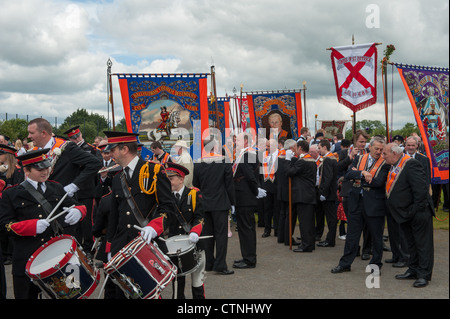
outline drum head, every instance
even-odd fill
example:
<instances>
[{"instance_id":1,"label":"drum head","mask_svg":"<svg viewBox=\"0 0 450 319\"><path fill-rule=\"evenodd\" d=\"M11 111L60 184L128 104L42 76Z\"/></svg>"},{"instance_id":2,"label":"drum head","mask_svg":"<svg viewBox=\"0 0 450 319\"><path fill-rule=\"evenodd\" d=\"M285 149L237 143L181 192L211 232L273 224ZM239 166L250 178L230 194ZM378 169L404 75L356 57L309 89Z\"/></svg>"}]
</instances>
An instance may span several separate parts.
<instances>
[{"instance_id":1,"label":"drum head","mask_svg":"<svg viewBox=\"0 0 450 319\"><path fill-rule=\"evenodd\" d=\"M173 254L180 253L182 254L194 248L195 244L190 242L189 240L189 236L187 235L179 235L168 238L165 242L168 250L168 251L167 255L171 255ZM184 240L179 240L182 239Z\"/></svg>"},{"instance_id":2,"label":"drum head","mask_svg":"<svg viewBox=\"0 0 450 319\"><path fill-rule=\"evenodd\" d=\"M59 265L58 269L61 267L71 259L73 255L73 251L70 250L76 248L76 243L72 237L68 236L62 236L60 237L56 237L51 240L44 245L39 248L32 256L29 261L27 265L27 271L30 276L35 276L39 275L43 276L43 273L50 270L54 268L55 265ZM48 275L47 273L44 277Z\"/></svg>"}]
</instances>

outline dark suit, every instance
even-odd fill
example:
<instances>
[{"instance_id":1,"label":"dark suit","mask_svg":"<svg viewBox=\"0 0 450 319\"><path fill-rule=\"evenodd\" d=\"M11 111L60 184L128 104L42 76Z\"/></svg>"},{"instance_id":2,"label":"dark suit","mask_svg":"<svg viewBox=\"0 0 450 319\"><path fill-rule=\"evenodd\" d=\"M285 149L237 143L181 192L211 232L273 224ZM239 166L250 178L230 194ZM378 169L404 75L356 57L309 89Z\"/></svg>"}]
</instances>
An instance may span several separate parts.
<instances>
[{"instance_id":1,"label":"dark suit","mask_svg":"<svg viewBox=\"0 0 450 319\"><path fill-rule=\"evenodd\" d=\"M315 187L317 166L315 160L311 157L298 159L294 157L286 168L286 175L291 178L292 205L298 217L300 225L300 230L302 241L301 247L305 250L310 251L314 250L315 234L314 205L316 201ZM287 218L287 229L289 229L289 221Z\"/></svg>"},{"instance_id":2,"label":"dark suit","mask_svg":"<svg viewBox=\"0 0 450 319\"><path fill-rule=\"evenodd\" d=\"M262 181L262 188L267 191L267 196L263 198L264 202L263 206L264 216L264 227L265 225L264 234L271 234L272 222L273 221L275 232L275 235L278 230L278 226L280 210L280 205L277 196L277 185L278 181L275 174L274 180L272 181L267 177L260 173ZM274 171L276 172L278 168L278 157L276 157L274 165ZM269 156L273 156L270 153ZM267 168L270 170L270 167Z\"/></svg>"},{"instance_id":3,"label":"dark suit","mask_svg":"<svg viewBox=\"0 0 450 319\"><path fill-rule=\"evenodd\" d=\"M353 186L348 195L348 208L347 221L348 225L347 234L343 255L340 260L339 265L345 268L350 266L353 262L359 250L359 241L365 224L366 224L372 239L372 258L369 263L374 264L381 268L382 264L383 244L383 230L386 213L385 200L385 185L387 176L390 166L383 161L372 179L371 183L366 182L364 178L360 175L363 170L370 171L377 161L375 159L369 167L369 160L367 160L366 165L362 168L359 163L363 156L357 156L345 176L346 179L354 182Z\"/></svg>"},{"instance_id":4,"label":"dark suit","mask_svg":"<svg viewBox=\"0 0 450 319\"><path fill-rule=\"evenodd\" d=\"M433 226L434 206L428 191L427 176L420 162L414 159L409 159L404 165L402 171L397 176L397 180L388 194L386 202L390 213L397 223L399 223L407 241L408 249L410 254L409 265L409 272L420 278L431 280L434 261Z\"/></svg>"},{"instance_id":5,"label":"dark suit","mask_svg":"<svg viewBox=\"0 0 450 319\"><path fill-rule=\"evenodd\" d=\"M203 199L202 203L205 216L204 235L214 235L214 238L204 240L206 259L206 270L222 271L227 270L226 260L228 243L228 217L230 208L236 204L235 193L232 172L231 163L226 163L222 160L220 161L213 161L194 163L194 168L193 185L201 190Z\"/></svg>"},{"instance_id":6,"label":"dark suit","mask_svg":"<svg viewBox=\"0 0 450 319\"><path fill-rule=\"evenodd\" d=\"M322 156L323 161L321 165L319 165L319 172L320 180L316 195L317 196L316 211L316 232L319 237L322 234L324 229L324 219L326 218L327 221L328 231L325 241L331 246L335 245L337 222L337 208L335 203L337 199L337 159L333 156ZM325 200L320 199L321 196L325 196Z\"/></svg>"},{"instance_id":7,"label":"dark suit","mask_svg":"<svg viewBox=\"0 0 450 319\"><path fill-rule=\"evenodd\" d=\"M243 262L252 266L256 265L256 237L255 218L254 214L257 206L257 199L259 183L258 179L260 165L257 156L256 152L247 152L241 157L237 156L237 165L234 174L234 182L236 198L236 216L241 253L243 258Z\"/></svg>"},{"instance_id":8,"label":"dark suit","mask_svg":"<svg viewBox=\"0 0 450 319\"><path fill-rule=\"evenodd\" d=\"M280 208L280 212L278 228L278 243L284 243L285 245L289 245L289 233L293 234L293 231L296 223L295 222L297 219L296 212L292 210L292 215L293 227L290 233L289 230L289 179L286 173L287 166L290 164L290 161L286 160L284 155L278 158L278 167L276 172L277 186L277 197L279 204Z\"/></svg>"},{"instance_id":9,"label":"dark suit","mask_svg":"<svg viewBox=\"0 0 450 319\"><path fill-rule=\"evenodd\" d=\"M57 222L64 228L64 233L74 235L74 226L67 225L64 221L65 216L61 216L56 220L51 222L51 225L42 234L36 234L36 226L28 223L36 219L45 219L47 214L41 206L22 184L4 190L0 204L0 227L3 229L8 229L8 235L13 236L14 244L12 271L14 278L14 294L16 299L35 299L40 290L32 283L25 273L25 268L29 258L39 247L47 242L55 235L54 228ZM55 182L47 181L44 197L53 208L65 194L63 186ZM80 204L72 198L68 196L60 206L60 208L55 214L61 211L64 207L68 207L74 204L80 206ZM15 228L15 226L20 224L24 226Z\"/></svg>"}]
</instances>

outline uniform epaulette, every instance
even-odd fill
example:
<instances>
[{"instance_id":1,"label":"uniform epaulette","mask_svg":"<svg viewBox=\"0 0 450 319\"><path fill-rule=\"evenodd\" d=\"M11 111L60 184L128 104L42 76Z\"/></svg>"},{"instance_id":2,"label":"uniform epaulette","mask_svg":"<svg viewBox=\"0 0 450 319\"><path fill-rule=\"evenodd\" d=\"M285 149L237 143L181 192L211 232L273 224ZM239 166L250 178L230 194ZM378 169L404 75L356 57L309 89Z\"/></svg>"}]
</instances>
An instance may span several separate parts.
<instances>
[{"instance_id":1,"label":"uniform epaulette","mask_svg":"<svg viewBox=\"0 0 450 319\"><path fill-rule=\"evenodd\" d=\"M198 192L201 190L199 188L195 187L191 186L193 187L188 187L192 190L194 190Z\"/></svg>"}]
</instances>

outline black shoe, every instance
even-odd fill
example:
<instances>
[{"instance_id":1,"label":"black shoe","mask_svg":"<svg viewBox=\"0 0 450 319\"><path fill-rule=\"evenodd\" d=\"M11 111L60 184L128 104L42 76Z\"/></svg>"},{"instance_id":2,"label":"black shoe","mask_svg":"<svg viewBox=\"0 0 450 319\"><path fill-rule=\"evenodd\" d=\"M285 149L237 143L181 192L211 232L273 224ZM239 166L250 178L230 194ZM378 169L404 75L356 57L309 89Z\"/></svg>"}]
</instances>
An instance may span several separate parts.
<instances>
[{"instance_id":1,"label":"black shoe","mask_svg":"<svg viewBox=\"0 0 450 319\"><path fill-rule=\"evenodd\" d=\"M331 273L340 273L347 272L351 271L351 267L350 266L348 267L344 267L339 265L335 267L331 270Z\"/></svg>"},{"instance_id":2,"label":"black shoe","mask_svg":"<svg viewBox=\"0 0 450 319\"><path fill-rule=\"evenodd\" d=\"M253 264L248 264L243 261L242 262L233 264L233 268L242 269L251 268L255 268L255 265Z\"/></svg>"},{"instance_id":3,"label":"black shoe","mask_svg":"<svg viewBox=\"0 0 450 319\"><path fill-rule=\"evenodd\" d=\"M234 264L236 264L244 262L244 260L242 259L237 259L239 260L234 260Z\"/></svg>"},{"instance_id":4,"label":"black shoe","mask_svg":"<svg viewBox=\"0 0 450 319\"><path fill-rule=\"evenodd\" d=\"M292 251L297 252L312 252L312 249L311 248L307 248L303 246L300 245L300 246Z\"/></svg>"},{"instance_id":5,"label":"black shoe","mask_svg":"<svg viewBox=\"0 0 450 319\"><path fill-rule=\"evenodd\" d=\"M369 260L370 258L370 254L365 253L361 255L361 260Z\"/></svg>"},{"instance_id":6,"label":"black shoe","mask_svg":"<svg viewBox=\"0 0 450 319\"><path fill-rule=\"evenodd\" d=\"M270 236L270 232L264 232L262 235L263 238L265 238Z\"/></svg>"},{"instance_id":7,"label":"black shoe","mask_svg":"<svg viewBox=\"0 0 450 319\"><path fill-rule=\"evenodd\" d=\"M336 244L332 244L327 241L320 241L317 245L317 246L322 247L334 247L335 245Z\"/></svg>"},{"instance_id":8,"label":"black shoe","mask_svg":"<svg viewBox=\"0 0 450 319\"><path fill-rule=\"evenodd\" d=\"M403 274L397 274L395 277L395 279L403 280L404 279L417 279L417 275L407 271Z\"/></svg>"},{"instance_id":9,"label":"black shoe","mask_svg":"<svg viewBox=\"0 0 450 319\"><path fill-rule=\"evenodd\" d=\"M407 267L407 262L398 261L398 262L392 264L392 267L398 268L402 268Z\"/></svg>"},{"instance_id":10,"label":"black shoe","mask_svg":"<svg viewBox=\"0 0 450 319\"><path fill-rule=\"evenodd\" d=\"M389 258L391 259L385 259L385 263L392 263L393 264L398 262L398 260L393 258Z\"/></svg>"},{"instance_id":11,"label":"black shoe","mask_svg":"<svg viewBox=\"0 0 450 319\"><path fill-rule=\"evenodd\" d=\"M385 245L383 245L383 251L385 251L390 252L391 250L391 248Z\"/></svg>"},{"instance_id":12,"label":"black shoe","mask_svg":"<svg viewBox=\"0 0 450 319\"><path fill-rule=\"evenodd\" d=\"M229 269L227 269L220 271L216 271L217 274L224 275L229 275L234 274L234 271Z\"/></svg>"},{"instance_id":13,"label":"black shoe","mask_svg":"<svg viewBox=\"0 0 450 319\"><path fill-rule=\"evenodd\" d=\"M428 285L428 280L427 280L423 278L420 278L418 279L414 282L413 287L418 288L422 288Z\"/></svg>"}]
</instances>

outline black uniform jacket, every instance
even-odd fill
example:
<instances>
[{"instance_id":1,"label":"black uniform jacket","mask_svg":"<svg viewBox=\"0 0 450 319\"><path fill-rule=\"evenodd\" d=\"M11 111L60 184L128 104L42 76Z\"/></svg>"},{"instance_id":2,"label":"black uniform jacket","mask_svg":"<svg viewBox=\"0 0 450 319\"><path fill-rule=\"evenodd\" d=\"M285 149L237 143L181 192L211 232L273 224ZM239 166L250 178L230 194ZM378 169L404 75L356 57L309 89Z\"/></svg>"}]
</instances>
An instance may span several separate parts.
<instances>
[{"instance_id":1,"label":"black uniform jacket","mask_svg":"<svg viewBox=\"0 0 450 319\"><path fill-rule=\"evenodd\" d=\"M320 175L321 176L318 191L318 196L323 195L326 199L326 201L333 201L337 200L337 159L333 156L323 156L321 165L319 165Z\"/></svg>"},{"instance_id":2,"label":"black uniform jacket","mask_svg":"<svg viewBox=\"0 0 450 319\"><path fill-rule=\"evenodd\" d=\"M260 187L259 176L258 177L260 165L257 156L256 152L245 152L245 154L241 157L238 156L236 161L240 160L238 164L235 163L236 167L234 175L234 182L236 198L236 206L257 206L258 187Z\"/></svg>"},{"instance_id":3,"label":"black uniform jacket","mask_svg":"<svg viewBox=\"0 0 450 319\"><path fill-rule=\"evenodd\" d=\"M151 221L146 225L139 225L137 220L126 199L120 178L122 171L115 175L112 182L112 199L107 232L107 241L111 244L107 249L113 255L139 235L139 231L133 227L136 225L142 227L149 225L155 229L158 235L162 234L166 227L166 219L168 214L174 212L174 202L173 195L171 191L171 185L163 166L149 162L149 167L150 177L148 181L148 190L154 178L155 166L157 171L156 178L156 191L152 194L147 194L141 190L139 183L139 174L142 167L147 162L140 157L128 184L131 194L139 210L138 214Z\"/></svg>"},{"instance_id":4,"label":"black uniform jacket","mask_svg":"<svg viewBox=\"0 0 450 319\"><path fill-rule=\"evenodd\" d=\"M315 161L312 157L302 158L299 159L295 157L288 161L286 168L286 175L291 178L291 185L292 203L316 204L316 199L315 186L316 180L317 166Z\"/></svg>"},{"instance_id":5,"label":"black uniform jacket","mask_svg":"<svg viewBox=\"0 0 450 319\"><path fill-rule=\"evenodd\" d=\"M3 232L6 228L8 234L14 237L13 264L12 275L25 275L25 267L29 257L42 245L56 235L50 226L41 234L36 234L36 223L38 219L44 219L48 216L41 206L27 190L20 184L5 189L0 200L0 227ZM51 206L54 208L65 194L63 186L57 182L47 181L44 196ZM82 212L84 218L87 209L68 195L53 216L54 216L63 210L63 207L68 207L74 205ZM56 220L64 229L65 234L74 235L75 225L71 226L63 222L66 215L63 215ZM54 220L51 224L55 224Z\"/></svg>"},{"instance_id":6,"label":"black uniform jacket","mask_svg":"<svg viewBox=\"0 0 450 319\"><path fill-rule=\"evenodd\" d=\"M403 168L396 181L387 197L386 203L389 209L389 210L396 222L401 223L408 221L416 214L430 214L434 216L434 206L428 188L427 177L422 165L416 160L412 158L405 163Z\"/></svg>"},{"instance_id":7,"label":"black uniform jacket","mask_svg":"<svg viewBox=\"0 0 450 319\"><path fill-rule=\"evenodd\" d=\"M202 194L202 205L204 211L220 211L229 210L231 206L236 204L235 193L232 170L232 163L225 163L223 160L218 162L214 161L203 161L199 163L194 163L194 174L192 183L195 187L199 188Z\"/></svg>"},{"instance_id":8,"label":"black uniform jacket","mask_svg":"<svg viewBox=\"0 0 450 319\"><path fill-rule=\"evenodd\" d=\"M98 173L102 166L102 164L96 157L80 148L73 142L66 142L67 144L62 151L60 156L57 161L49 178L50 180L54 180L60 183L64 186L73 183L81 189L77 193L83 196L83 190L87 185L92 186Z\"/></svg>"}]
</instances>

